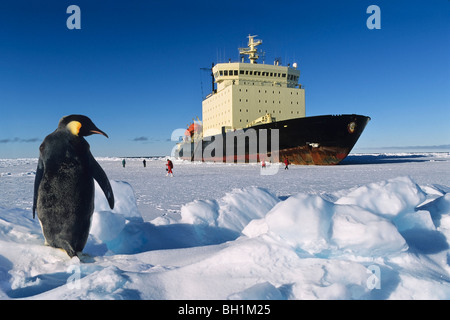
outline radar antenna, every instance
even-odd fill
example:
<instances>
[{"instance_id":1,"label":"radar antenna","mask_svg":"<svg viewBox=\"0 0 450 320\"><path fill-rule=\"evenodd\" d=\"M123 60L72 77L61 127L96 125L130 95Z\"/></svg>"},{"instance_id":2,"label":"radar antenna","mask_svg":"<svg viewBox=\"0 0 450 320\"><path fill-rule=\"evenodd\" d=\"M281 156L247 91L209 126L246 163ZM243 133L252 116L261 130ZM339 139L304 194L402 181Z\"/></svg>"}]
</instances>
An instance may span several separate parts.
<instances>
[{"instance_id":1,"label":"radar antenna","mask_svg":"<svg viewBox=\"0 0 450 320\"><path fill-rule=\"evenodd\" d=\"M248 48L239 48L239 51L240 55L248 55L251 64L255 64L258 58L259 58L259 54L256 48L258 45L262 44L262 40L258 40L254 39L258 35L250 35L249 34L248 39L249 37Z\"/></svg>"}]
</instances>

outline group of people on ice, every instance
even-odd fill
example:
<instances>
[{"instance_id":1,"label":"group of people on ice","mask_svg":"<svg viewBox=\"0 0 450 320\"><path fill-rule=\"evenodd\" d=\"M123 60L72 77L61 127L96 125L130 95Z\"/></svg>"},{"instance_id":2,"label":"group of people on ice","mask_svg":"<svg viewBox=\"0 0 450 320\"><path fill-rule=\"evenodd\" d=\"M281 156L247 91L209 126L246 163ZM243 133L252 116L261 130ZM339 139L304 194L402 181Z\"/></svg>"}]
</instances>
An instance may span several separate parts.
<instances>
[{"instance_id":1,"label":"group of people on ice","mask_svg":"<svg viewBox=\"0 0 450 320\"><path fill-rule=\"evenodd\" d=\"M167 159L166 167L166 176L170 176L173 177L173 162L169 159ZM288 166L289 166L289 162L287 158L285 158L284 162L285 166L285 170L289 169ZM266 163L264 159L262 160L261 161L261 166L263 169L266 168ZM125 158L124 160L123 158L122 163L122 164L125 169L126 162ZM144 158L143 162L143 166L146 167L146 161Z\"/></svg>"},{"instance_id":2,"label":"group of people on ice","mask_svg":"<svg viewBox=\"0 0 450 320\"><path fill-rule=\"evenodd\" d=\"M170 176L173 177L173 162L169 159L167 159L166 168L166 172L167 170L166 176ZM126 164L126 160L124 159L123 158L122 163L123 168L125 168ZM144 158L143 163L144 169L146 166L146 161Z\"/></svg>"},{"instance_id":3,"label":"group of people on ice","mask_svg":"<svg viewBox=\"0 0 450 320\"><path fill-rule=\"evenodd\" d=\"M288 167L290 163L289 162L287 158L285 158L284 163L285 164L285 168L284 169L286 170L290 168ZM264 170L266 167L266 163L264 159L262 159L261 162L261 166Z\"/></svg>"}]
</instances>

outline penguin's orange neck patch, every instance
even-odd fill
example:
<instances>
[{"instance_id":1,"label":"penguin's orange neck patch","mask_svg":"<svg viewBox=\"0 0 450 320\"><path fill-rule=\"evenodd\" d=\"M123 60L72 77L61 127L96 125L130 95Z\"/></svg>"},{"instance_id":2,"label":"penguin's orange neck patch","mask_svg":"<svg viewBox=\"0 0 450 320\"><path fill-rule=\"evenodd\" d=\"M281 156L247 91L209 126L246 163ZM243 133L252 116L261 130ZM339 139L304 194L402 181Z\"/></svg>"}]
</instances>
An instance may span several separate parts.
<instances>
[{"instance_id":1,"label":"penguin's orange neck patch","mask_svg":"<svg viewBox=\"0 0 450 320\"><path fill-rule=\"evenodd\" d=\"M73 135L78 136L81 126L82 126L80 122L76 121L72 121L68 123L66 127L68 128L68 129Z\"/></svg>"}]
</instances>

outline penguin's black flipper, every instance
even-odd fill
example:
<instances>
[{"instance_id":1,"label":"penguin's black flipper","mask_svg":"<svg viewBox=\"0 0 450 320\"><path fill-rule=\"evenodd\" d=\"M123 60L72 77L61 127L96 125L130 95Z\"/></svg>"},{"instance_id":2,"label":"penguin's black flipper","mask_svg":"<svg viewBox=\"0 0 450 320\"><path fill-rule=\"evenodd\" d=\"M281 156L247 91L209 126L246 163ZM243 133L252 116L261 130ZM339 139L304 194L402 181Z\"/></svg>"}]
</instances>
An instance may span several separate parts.
<instances>
[{"instance_id":1,"label":"penguin's black flipper","mask_svg":"<svg viewBox=\"0 0 450 320\"><path fill-rule=\"evenodd\" d=\"M90 165L93 178L95 179L103 191L108 201L110 208L113 209L114 207L114 196L113 191L108 178L105 172L91 154L90 157Z\"/></svg>"},{"instance_id":2,"label":"penguin's black flipper","mask_svg":"<svg viewBox=\"0 0 450 320\"><path fill-rule=\"evenodd\" d=\"M41 158L39 158L38 165L36 170L34 187L34 191L33 206L32 210L33 214L33 219L35 218L35 214L37 205L38 193L39 186L43 175L44 170L43 166L43 162Z\"/></svg>"}]
</instances>

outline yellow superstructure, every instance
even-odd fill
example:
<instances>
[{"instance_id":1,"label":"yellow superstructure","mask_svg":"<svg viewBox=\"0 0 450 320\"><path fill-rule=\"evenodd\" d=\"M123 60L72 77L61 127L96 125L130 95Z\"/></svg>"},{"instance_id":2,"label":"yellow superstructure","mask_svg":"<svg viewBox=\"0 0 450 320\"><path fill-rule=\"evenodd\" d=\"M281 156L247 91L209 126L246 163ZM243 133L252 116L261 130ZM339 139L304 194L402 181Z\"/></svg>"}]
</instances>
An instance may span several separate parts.
<instances>
[{"instance_id":1,"label":"yellow superstructure","mask_svg":"<svg viewBox=\"0 0 450 320\"><path fill-rule=\"evenodd\" d=\"M298 82L300 72L294 62L292 67L288 66L261 64L256 63L258 55L255 47L263 42L253 38L256 36L249 36L249 49L240 49L241 54L249 55L250 63L241 62L235 63L223 63L215 65L212 70L217 89L202 102L203 137L220 134L224 128L225 131L242 129L260 122L275 121L280 121L294 118L305 117L305 95L304 90Z\"/></svg>"}]
</instances>

